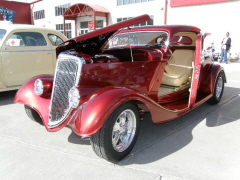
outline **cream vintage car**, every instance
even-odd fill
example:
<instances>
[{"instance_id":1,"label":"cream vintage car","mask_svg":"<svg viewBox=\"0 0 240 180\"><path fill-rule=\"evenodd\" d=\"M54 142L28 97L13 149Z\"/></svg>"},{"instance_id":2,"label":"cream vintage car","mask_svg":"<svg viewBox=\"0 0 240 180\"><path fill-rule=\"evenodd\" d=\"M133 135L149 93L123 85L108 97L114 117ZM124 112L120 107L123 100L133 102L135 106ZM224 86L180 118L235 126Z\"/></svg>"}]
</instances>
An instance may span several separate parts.
<instances>
[{"instance_id":1,"label":"cream vintage car","mask_svg":"<svg viewBox=\"0 0 240 180\"><path fill-rule=\"evenodd\" d=\"M41 27L37 27L33 25L23 25L9 24L5 22L0 22L0 92L5 91L18 89L23 83L35 76L41 74L54 74L55 67L56 61L56 52L55 50L58 45L67 39L63 34L55 30L47 28Z\"/></svg>"}]
</instances>

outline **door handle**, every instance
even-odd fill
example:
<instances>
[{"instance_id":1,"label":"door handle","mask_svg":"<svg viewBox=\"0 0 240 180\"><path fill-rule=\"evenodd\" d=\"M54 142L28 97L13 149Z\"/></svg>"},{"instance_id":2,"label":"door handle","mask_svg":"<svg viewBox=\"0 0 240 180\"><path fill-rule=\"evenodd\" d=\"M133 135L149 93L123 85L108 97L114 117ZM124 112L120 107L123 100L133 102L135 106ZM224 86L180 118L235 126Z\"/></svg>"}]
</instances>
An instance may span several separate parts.
<instances>
[{"instance_id":1,"label":"door handle","mask_svg":"<svg viewBox=\"0 0 240 180\"><path fill-rule=\"evenodd\" d=\"M51 54L51 52L46 52L46 54Z\"/></svg>"}]
</instances>

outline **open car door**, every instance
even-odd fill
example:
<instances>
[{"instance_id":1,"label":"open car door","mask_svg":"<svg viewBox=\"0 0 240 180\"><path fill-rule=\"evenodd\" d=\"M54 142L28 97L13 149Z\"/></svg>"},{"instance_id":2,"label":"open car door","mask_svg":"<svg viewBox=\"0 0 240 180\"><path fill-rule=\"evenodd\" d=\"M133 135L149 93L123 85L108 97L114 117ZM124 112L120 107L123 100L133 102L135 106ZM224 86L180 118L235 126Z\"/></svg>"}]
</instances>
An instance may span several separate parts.
<instances>
[{"instance_id":1,"label":"open car door","mask_svg":"<svg viewBox=\"0 0 240 180\"><path fill-rule=\"evenodd\" d=\"M201 62L203 57L202 56L201 51L202 53L202 48L203 38L201 34L198 34L196 40L196 49L194 59L193 66L192 81L190 90L190 94L189 99L188 108L192 108L195 103L197 95L197 91L199 82L201 66Z\"/></svg>"}]
</instances>

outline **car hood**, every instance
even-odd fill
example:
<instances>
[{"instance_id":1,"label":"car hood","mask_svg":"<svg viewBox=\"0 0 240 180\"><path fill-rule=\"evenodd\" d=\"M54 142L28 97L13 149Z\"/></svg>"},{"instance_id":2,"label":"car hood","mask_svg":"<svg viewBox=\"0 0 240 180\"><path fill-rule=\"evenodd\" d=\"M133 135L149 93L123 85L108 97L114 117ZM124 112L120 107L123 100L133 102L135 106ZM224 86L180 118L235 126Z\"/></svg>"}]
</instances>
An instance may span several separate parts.
<instances>
[{"instance_id":1,"label":"car hood","mask_svg":"<svg viewBox=\"0 0 240 180\"><path fill-rule=\"evenodd\" d=\"M63 51L66 50L73 49L78 50L75 48L81 44L83 44L86 46L90 46L89 49L94 49L94 51L95 53L111 35L117 31L122 28L124 28L137 24L150 20L150 16L145 14L131 19L114 24L97 30L90 32L86 34L81 35L71 39L65 42L58 48L57 52L58 54Z\"/></svg>"}]
</instances>

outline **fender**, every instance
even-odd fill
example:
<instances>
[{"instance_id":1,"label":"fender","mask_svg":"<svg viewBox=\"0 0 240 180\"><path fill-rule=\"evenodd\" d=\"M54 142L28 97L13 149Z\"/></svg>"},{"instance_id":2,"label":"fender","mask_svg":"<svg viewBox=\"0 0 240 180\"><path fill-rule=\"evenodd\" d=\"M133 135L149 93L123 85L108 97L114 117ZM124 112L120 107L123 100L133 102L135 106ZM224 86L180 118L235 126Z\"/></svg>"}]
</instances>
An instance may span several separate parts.
<instances>
[{"instance_id":1,"label":"fender","mask_svg":"<svg viewBox=\"0 0 240 180\"><path fill-rule=\"evenodd\" d=\"M74 119L69 124L77 135L84 136L89 136L97 132L103 125L107 119L111 114L117 107L125 102L136 99L135 97L137 93L137 92L131 89L126 88L122 87L114 87L110 86L112 87L107 87L97 91L87 97L85 101L79 108L77 111L77 114Z\"/></svg>"},{"instance_id":2,"label":"fender","mask_svg":"<svg viewBox=\"0 0 240 180\"><path fill-rule=\"evenodd\" d=\"M34 81L35 83L36 79L51 78L53 79L53 75L38 75L40 76L36 76L29 80L21 86L21 87L17 92L15 96L14 101L16 103L23 104L29 106L35 110L39 114L43 121L43 124L45 125L47 124L46 120L47 122L49 112L49 108L47 108L50 104L50 99L41 97L35 94L34 89Z\"/></svg>"},{"instance_id":3,"label":"fender","mask_svg":"<svg viewBox=\"0 0 240 180\"><path fill-rule=\"evenodd\" d=\"M211 75L206 79L202 79L201 82L200 91L212 94L214 90L215 83L219 73L222 71L224 72L224 71L223 67L221 67L221 66L217 64L213 64L210 70L212 72L208 73ZM224 73L225 77L225 84L227 81L226 82L226 77L225 73Z\"/></svg>"},{"instance_id":4,"label":"fender","mask_svg":"<svg viewBox=\"0 0 240 180\"><path fill-rule=\"evenodd\" d=\"M87 97L85 101L78 109L75 116L68 124L73 130L77 135L85 137L90 136L94 134L99 130L100 130L103 125L111 114L117 107L126 102L131 101L138 101L144 103L148 108L150 112L152 117L152 121L155 123L160 123L168 121L176 118L186 113L188 111L173 111L165 109L161 106L146 96L140 94L136 91L129 88L119 87L107 87L98 91Z\"/></svg>"}]
</instances>

